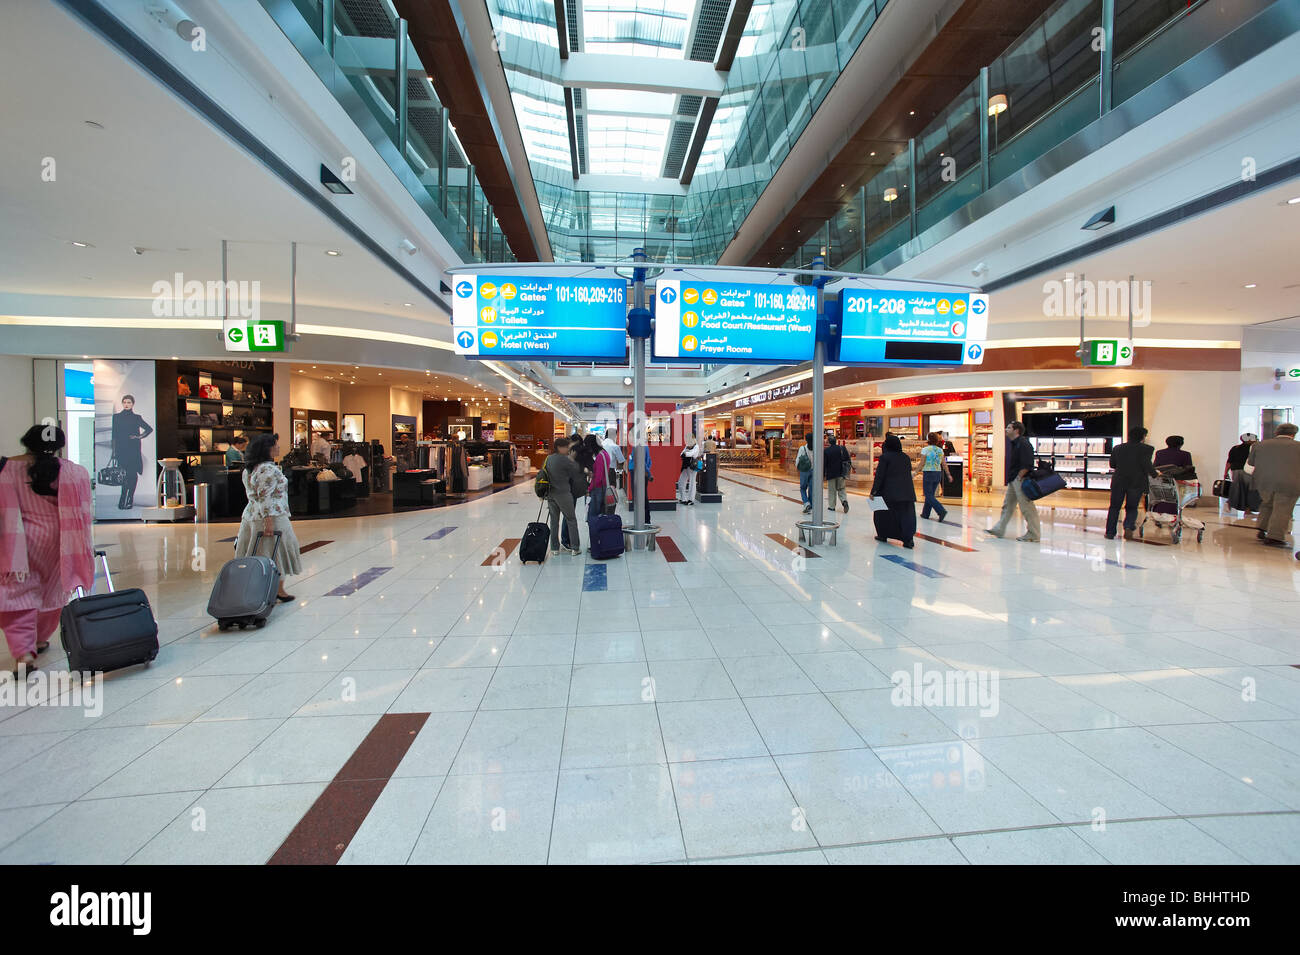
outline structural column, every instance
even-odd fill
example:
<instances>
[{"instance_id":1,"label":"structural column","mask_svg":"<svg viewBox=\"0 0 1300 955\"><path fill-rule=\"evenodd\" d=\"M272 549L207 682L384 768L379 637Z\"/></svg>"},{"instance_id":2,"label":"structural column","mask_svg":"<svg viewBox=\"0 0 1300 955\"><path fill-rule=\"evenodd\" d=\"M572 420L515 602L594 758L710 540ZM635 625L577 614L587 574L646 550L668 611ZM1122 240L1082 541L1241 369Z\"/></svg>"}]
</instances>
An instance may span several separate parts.
<instances>
[{"instance_id":1,"label":"structural column","mask_svg":"<svg viewBox=\"0 0 1300 955\"><path fill-rule=\"evenodd\" d=\"M824 458L822 446L824 439L824 375L826 346L819 333L815 345L812 373L813 399L813 420L814 436L812 451L812 514L811 523L818 525L825 523L822 510L824 502L823 492ZM815 285L817 306L815 327L819 329L824 318L824 288L820 283ZM814 258L811 268L819 271L825 269L825 259L820 255Z\"/></svg>"},{"instance_id":2,"label":"structural column","mask_svg":"<svg viewBox=\"0 0 1300 955\"><path fill-rule=\"evenodd\" d=\"M633 250L634 270L634 306L629 315L629 332L631 343L634 389L634 405L630 430L630 453L634 462L634 496L632 528L642 529L648 526L644 520L647 504L646 458L649 453L641 450L648 442L645 407L645 344L650 332L650 314L646 306L646 270L644 266L646 256L643 247Z\"/></svg>"}]
</instances>

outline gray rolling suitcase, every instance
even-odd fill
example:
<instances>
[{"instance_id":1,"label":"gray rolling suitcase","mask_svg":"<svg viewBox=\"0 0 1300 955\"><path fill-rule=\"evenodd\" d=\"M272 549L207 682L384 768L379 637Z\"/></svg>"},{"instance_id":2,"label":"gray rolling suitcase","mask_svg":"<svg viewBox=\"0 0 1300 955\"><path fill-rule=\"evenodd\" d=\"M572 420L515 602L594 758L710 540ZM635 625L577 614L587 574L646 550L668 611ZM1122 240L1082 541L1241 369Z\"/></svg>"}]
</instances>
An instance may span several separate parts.
<instances>
[{"instance_id":1,"label":"gray rolling suitcase","mask_svg":"<svg viewBox=\"0 0 1300 955\"><path fill-rule=\"evenodd\" d=\"M223 566L215 582L208 605L208 613L218 621L219 629L223 631L237 625L242 629L246 626L263 627L275 605L281 575L274 561L282 536L276 531L270 557L254 556L264 534L259 532L253 542L253 555L233 558Z\"/></svg>"}]
</instances>

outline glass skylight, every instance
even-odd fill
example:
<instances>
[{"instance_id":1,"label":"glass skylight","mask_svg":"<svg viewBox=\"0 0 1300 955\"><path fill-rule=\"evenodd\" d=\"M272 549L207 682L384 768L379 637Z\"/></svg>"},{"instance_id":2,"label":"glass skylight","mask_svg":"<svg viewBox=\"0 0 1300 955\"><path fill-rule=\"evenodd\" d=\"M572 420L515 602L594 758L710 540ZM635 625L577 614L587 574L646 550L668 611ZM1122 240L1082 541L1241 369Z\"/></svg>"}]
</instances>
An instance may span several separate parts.
<instances>
[{"instance_id":1,"label":"glass skylight","mask_svg":"<svg viewBox=\"0 0 1300 955\"><path fill-rule=\"evenodd\" d=\"M656 178L660 175L669 123L668 119L628 118L604 114L588 114L587 121L588 166L591 173L634 176L646 178Z\"/></svg>"},{"instance_id":2,"label":"glass skylight","mask_svg":"<svg viewBox=\"0 0 1300 955\"><path fill-rule=\"evenodd\" d=\"M593 53L682 59L691 16L695 8L695 0L583 0L583 50Z\"/></svg>"}]
</instances>

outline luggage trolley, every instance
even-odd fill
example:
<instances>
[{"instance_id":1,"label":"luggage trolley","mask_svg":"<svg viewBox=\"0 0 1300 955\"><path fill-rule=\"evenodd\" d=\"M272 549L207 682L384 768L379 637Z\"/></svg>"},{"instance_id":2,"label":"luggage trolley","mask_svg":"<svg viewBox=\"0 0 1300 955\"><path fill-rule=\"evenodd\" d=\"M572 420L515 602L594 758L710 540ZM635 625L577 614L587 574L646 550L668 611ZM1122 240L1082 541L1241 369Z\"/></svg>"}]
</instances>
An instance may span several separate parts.
<instances>
[{"instance_id":1,"label":"luggage trolley","mask_svg":"<svg viewBox=\"0 0 1300 955\"><path fill-rule=\"evenodd\" d=\"M1184 529L1196 530L1198 544L1202 542L1206 524L1184 514L1185 509L1194 505L1200 496L1200 481L1182 481L1163 476L1150 478L1147 507L1143 520L1138 529L1139 536L1144 537L1145 526L1148 520L1170 530L1172 543L1179 543Z\"/></svg>"}]
</instances>

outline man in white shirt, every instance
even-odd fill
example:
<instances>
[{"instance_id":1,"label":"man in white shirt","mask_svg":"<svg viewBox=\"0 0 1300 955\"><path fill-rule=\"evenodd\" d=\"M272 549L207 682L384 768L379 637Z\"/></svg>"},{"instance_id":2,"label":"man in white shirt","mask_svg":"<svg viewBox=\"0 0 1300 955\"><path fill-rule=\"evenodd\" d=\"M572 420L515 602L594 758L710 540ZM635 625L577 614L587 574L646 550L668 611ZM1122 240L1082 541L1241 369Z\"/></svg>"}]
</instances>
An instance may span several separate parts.
<instances>
[{"instance_id":1,"label":"man in white shirt","mask_svg":"<svg viewBox=\"0 0 1300 955\"><path fill-rule=\"evenodd\" d=\"M602 447L610 456L616 469L617 481L615 486L622 488L626 462L626 457L619 445L606 434L602 440Z\"/></svg>"},{"instance_id":2,"label":"man in white shirt","mask_svg":"<svg viewBox=\"0 0 1300 955\"><path fill-rule=\"evenodd\" d=\"M332 447L328 438L329 432L322 432L315 435L311 444L311 455L314 457L324 457L327 461L332 451Z\"/></svg>"}]
</instances>

